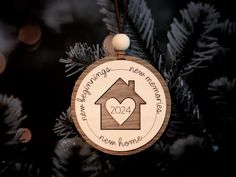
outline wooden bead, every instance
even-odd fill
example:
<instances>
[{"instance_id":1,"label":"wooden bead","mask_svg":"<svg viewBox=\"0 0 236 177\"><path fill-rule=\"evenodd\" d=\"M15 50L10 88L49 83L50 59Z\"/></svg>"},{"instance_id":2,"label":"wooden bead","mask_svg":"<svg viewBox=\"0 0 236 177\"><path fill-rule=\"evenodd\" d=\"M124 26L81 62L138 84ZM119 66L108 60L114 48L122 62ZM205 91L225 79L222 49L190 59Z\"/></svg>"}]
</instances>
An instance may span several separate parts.
<instances>
[{"instance_id":1,"label":"wooden bead","mask_svg":"<svg viewBox=\"0 0 236 177\"><path fill-rule=\"evenodd\" d=\"M119 51L123 51L128 49L130 44L130 40L128 36L124 34L117 34L113 37L112 42L112 44L114 49Z\"/></svg>"}]
</instances>

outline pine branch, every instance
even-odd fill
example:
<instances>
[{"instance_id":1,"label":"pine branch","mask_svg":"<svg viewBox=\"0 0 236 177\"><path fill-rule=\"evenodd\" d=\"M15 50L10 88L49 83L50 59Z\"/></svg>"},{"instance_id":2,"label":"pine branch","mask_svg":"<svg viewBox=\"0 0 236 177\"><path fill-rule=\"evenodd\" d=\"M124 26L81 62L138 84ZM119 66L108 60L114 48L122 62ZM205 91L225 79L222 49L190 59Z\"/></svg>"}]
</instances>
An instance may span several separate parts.
<instances>
[{"instance_id":1,"label":"pine branch","mask_svg":"<svg viewBox=\"0 0 236 177\"><path fill-rule=\"evenodd\" d=\"M207 67L212 59L216 55L219 48L218 39L213 33L217 26L220 15L213 7L208 4L196 3L190 2L187 7L187 8L180 11L181 16L180 20L174 18L171 28L167 35L169 42L167 45L167 61L165 61L166 71L166 76L168 83L171 88L172 97L178 106L178 109L182 110L186 117L191 118L188 120L193 121L197 124L202 122L202 118L203 116L201 112L200 107L195 100L195 96L192 90L186 81L185 77L197 69ZM201 125L199 124L200 131L204 131L206 129Z\"/></svg>"},{"instance_id":2,"label":"pine branch","mask_svg":"<svg viewBox=\"0 0 236 177\"><path fill-rule=\"evenodd\" d=\"M177 139L170 147L169 152L170 154L177 157L178 158L183 158L180 156L185 156L185 151L189 149L186 149L186 146L191 146L195 148L204 149L206 144L204 142L204 138L195 136L193 135L189 135L186 137ZM189 150L191 150L190 148Z\"/></svg>"},{"instance_id":3,"label":"pine branch","mask_svg":"<svg viewBox=\"0 0 236 177\"><path fill-rule=\"evenodd\" d=\"M234 50L235 48L234 41L235 43L236 37L236 22L231 21L228 19L223 22L218 23L214 30L215 34L219 39L218 43L219 43L221 47L221 51L224 54L228 52L230 48L230 50Z\"/></svg>"},{"instance_id":4,"label":"pine branch","mask_svg":"<svg viewBox=\"0 0 236 177\"><path fill-rule=\"evenodd\" d=\"M82 140L80 139L82 138L75 136L77 137L70 138L66 138L62 139L58 142L54 151L54 155L52 161L52 176L55 177L66 177L70 176L71 177L80 175L77 173L79 172L78 169L80 166L80 160L78 157L79 147Z\"/></svg>"},{"instance_id":5,"label":"pine branch","mask_svg":"<svg viewBox=\"0 0 236 177\"><path fill-rule=\"evenodd\" d=\"M229 78L225 77L221 77L221 78L216 79L210 83L208 89L212 94L211 98L215 103L219 105L219 107L224 107L232 98L232 96L236 95L236 79L232 79L232 82Z\"/></svg>"},{"instance_id":6,"label":"pine branch","mask_svg":"<svg viewBox=\"0 0 236 177\"><path fill-rule=\"evenodd\" d=\"M160 51L157 42L156 30L155 23L150 10L147 6L145 1L143 0L131 0L129 1L128 10L128 20L132 29L128 34L135 36L131 39L131 47L133 54L137 53L137 56L139 56L139 51L141 47L137 48L138 44L142 44L142 48L144 49L147 56L148 56L147 59L155 63L157 63L160 56ZM133 41L133 45L132 47L132 43ZM136 40L139 39L140 41ZM136 32L136 37L135 35Z\"/></svg>"},{"instance_id":7,"label":"pine branch","mask_svg":"<svg viewBox=\"0 0 236 177\"><path fill-rule=\"evenodd\" d=\"M124 175L124 171L126 172L126 176L141 176L140 171L135 169L142 168L142 172L147 172L146 175L152 175L158 173L161 167L163 171L166 164L164 155L168 148L168 141L164 142L163 138L162 138L152 146L145 151L131 156L116 156L108 155L94 149L86 143L81 144L79 153L82 160L81 169L84 176L97 177L116 176L120 176ZM158 163L159 166L153 165Z\"/></svg>"},{"instance_id":8,"label":"pine branch","mask_svg":"<svg viewBox=\"0 0 236 177\"><path fill-rule=\"evenodd\" d=\"M3 144L7 145L8 144L17 143L14 141L15 142L11 141L14 140L14 136L16 135L18 129L19 129L22 122L27 116L23 116L22 113L22 107L21 102L19 99L12 96L8 97L9 96L0 94L0 138L0 143Z\"/></svg>"},{"instance_id":9,"label":"pine branch","mask_svg":"<svg viewBox=\"0 0 236 177\"><path fill-rule=\"evenodd\" d=\"M17 176L22 177L20 176L25 177L39 177L40 175L40 169L38 167L31 163L20 162L16 162L14 165L14 168L11 170L14 170Z\"/></svg>"},{"instance_id":10,"label":"pine branch","mask_svg":"<svg viewBox=\"0 0 236 177\"><path fill-rule=\"evenodd\" d=\"M69 107L66 111L67 112L61 112L63 113L59 116L60 117L56 119L57 121L53 129L54 132L57 136L62 137L73 137L77 135L78 135L77 131L74 124L72 120L70 109Z\"/></svg>"},{"instance_id":11,"label":"pine branch","mask_svg":"<svg viewBox=\"0 0 236 177\"><path fill-rule=\"evenodd\" d=\"M211 144L208 140L203 137L199 137L194 135L189 135L186 137L177 139L170 147L169 150L170 157L169 161L172 161L172 167L176 167L171 169L171 173L175 175L176 176L205 176L206 174L206 167L210 168L209 167L208 164L213 162L208 159L211 159L213 154L213 150L212 149ZM206 175L209 176L209 174Z\"/></svg>"},{"instance_id":12,"label":"pine branch","mask_svg":"<svg viewBox=\"0 0 236 177\"><path fill-rule=\"evenodd\" d=\"M144 152L131 156L113 156L102 153L98 151L93 151L95 150L89 151L91 155L84 156L82 157L83 161L82 166L82 171L84 175L84 176L97 177L120 176L124 175L124 170L125 172L125 176L143 176L144 171L147 176L152 175L158 173L159 168L163 168L164 162L160 160L161 159L164 152L162 152L163 148L166 148L166 144L159 143L163 141L159 141L158 144L153 145L152 148L150 148ZM157 168L155 164L160 162L161 163ZM142 169L141 171L136 169Z\"/></svg>"},{"instance_id":13,"label":"pine branch","mask_svg":"<svg viewBox=\"0 0 236 177\"><path fill-rule=\"evenodd\" d=\"M21 161L12 161L14 162L6 163L5 166L6 167L0 168L0 175L4 177L14 176L21 177L39 177L41 172L40 170L35 164Z\"/></svg>"},{"instance_id":14,"label":"pine branch","mask_svg":"<svg viewBox=\"0 0 236 177\"><path fill-rule=\"evenodd\" d=\"M92 149L90 152L90 154L86 156L83 156L82 164L81 168L82 172L85 176L94 177L107 177L112 176L111 174L116 170L116 166L112 163L112 159L116 157L114 157L112 158L111 156L104 154Z\"/></svg>"},{"instance_id":15,"label":"pine branch","mask_svg":"<svg viewBox=\"0 0 236 177\"><path fill-rule=\"evenodd\" d=\"M217 42L218 39L212 35L212 31L216 28L220 15L212 6L208 4L197 3L190 2L186 9L181 10L180 12L182 19L178 21L175 17L171 26L171 30L167 34L169 41L167 45L168 57L170 59L169 64L170 62L169 68L172 73L171 75L175 77L179 74L185 76L189 74L195 70L195 69L208 67L209 62L213 58L216 53L219 46Z\"/></svg>"},{"instance_id":16,"label":"pine branch","mask_svg":"<svg viewBox=\"0 0 236 177\"><path fill-rule=\"evenodd\" d=\"M94 45L91 47L86 44L88 43L76 43L74 47L70 47L70 51L68 51L65 53L69 56L65 59L62 58L58 61L65 64L65 68L67 68L65 72L67 73L67 77L69 77L76 74L77 73L83 71L85 68L96 60L102 57L104 54L103 50L99 47L98 43L96 46Z\"/></svg>"},{"instance_id":17,"label":"pine branch","mask_svg":"<svg viewBox=\"0 0 236 177\"><path fill-rule=\"evenodd\" d=\"M226 120L224 121L236 121L236 115L235 111L236 103L236 78L232 79L230 79L226 77L219 77L221 78L216 79L209 84L208 90L210 93L212 102L215 104L216 104L219 114L223 116L222 118Z\"/></svg>"},{"instance_id":18,"label":"pine branch","mask_svg":"<svg viewBox=\"0 0 236 177\"><path fill-rule=\"evenodd\" d=\"M230 139L234 138L235 131L236 127L236 114L235 110L236 106L236 78L221 77L216 79L209 84L208 90L210 97L210 102L212 106L211 110L211 114L215 115L210 119L209 124L209 128L217 145L220 142L225 139L230 143ZM211 122L214 121L214 123Z\"/></svg>"},{"instance_id":19,"label":"pine branch","mask_svg":"<svg viewBox=\"0 0 236 177\"><path fill-rule=\"evenodd\" d=\"M131 43L130 47L127 51L128 55L133 55L141 58L146 59L154 63L158 66L159 60L160 55L161 57L160 51L158 47L156 34L155 29L154 19L152 17L151 12L148 8L144 0L130 0L128 5L126 21L124 32L129 36ZM97 4L101 6L100 12L106 16L102 19L105 23L107 28L110 33L114 34L118 33L118 29L116 19L114 8L112 2L109 0L97 0ZM120 15L123 16L124 14Z\"/></svg>"},{"instance_id":20,"label":"pine branch","mask_svg":"<svg viewBox=\"0 0 236 177\"><path fill-rule=\"evenodd\" d=\"M89 145L81 138L77 136L76 137L68 138L64 138L59 141L54 151L54 154L52 164L53 162L52 176L59 177L64 177L71 176L69 177L81 176L85 176L96 177L100 176L102 177L109 176L110 173L114 167L115 166L111 165L110 160L106 157L109 156L105 154L100 152L93 148Z\"/></svg>"},{"instance_id":21,"label":"pine branch","mask_svg":"<svg viewBox=\"0 0 236 177\"><path fill-rule=\"evenodd\" d=\"M174 93L173 94L175 95L175 99L179 101L180 103L180 105L184 106L184 110L187 114L186 116L190 117L192 119L201 119L202 115L201 114L201 110L200 112L198 104L195 103L194 95L191 89L183 78L179 76L176 81L172 88Z\"/></svg>"},{"instance_id":22,"label":"pine branch","mask_svg":"<svg viewBox=\"0 0 236 177\"><path fill-rule=\"evenodd\" d=\"M115 34L119 33L118 30L118 26L117 24L115 11L113 2L110 1L112 0L97 0L97 4L101 7L100 12L102 14L106 17L103 18L103 21L105 24L107 28L107 29L110 33Z\"/></svg>"},{"instance_id":23,"label":"pine branch","mask_svg":"<svg viewBox=\"0 0 236 177\"><path fill-rule=\"evenodd\" d=\"M206 126L203 121L203 114L198 103L195 100L195 96L192 90L183 78L183 77L179 76L173 84L171 90L172 98L172 106L175 102L177 112L181 118L176 120L181 120L182 124L180 123L173 128L173 122L171 126L171 122L174 120L173 117L175 113L176 112L172 112L172 114L170 122L169 127L174 129L175 130L177 135L179 132L180 137L183 135L186 135L190 133L194 132L200 135L208 137L211 141L214 141L211 134L206 128ZM173 110L174 109L175 111L175 108L171 109ZM168 130L167 128L167 132L168 134ZM181 134L182 131L182 135Z\"/></svg>"},{"instance_id":24,"label":"pine branch","mask_svg":"<svg viewBox=\"0 0 236 177\"><path fill-rule=\"evenodd\" d=\"M174 138L175 137L182 137L188 133L187 130L186 123L184 118L186 117L182 115L176 105L172 102L171 110L171 114L170 118L169 123L166 130L166 136Z\"/></svg>"},{"instance_id":25,"label":"pine branch","mask_svg":"<svg viewBox=\"0 0 236 177\"><path fill-rule=\"evenodd\" d=\"M25 162L19 160L20 156L27 148L19 143L19 139L20 135L18 131L21 125L23 120L28 116L22 114L22 106L21 101L13 96L9 96L0 94L0 149L0 153L1 151L0 158L1 163L0 166L0 176L4 176L35 177L39 176L40 171L38 167L31 163Z\"/></svg>"},{"instance_id":26,"label":"pine branch","mask_svg":"<svg viewBox=\"0 0 236 177\"><path fill-rule=\"evenodd\" d=\"M236 22L233 22L228 19L223 22L221 23L218 23L216 28L221 32L219 33L226 34L229 36L234 36L235 38L236 32Z\"/></svg>"}]
</instances>

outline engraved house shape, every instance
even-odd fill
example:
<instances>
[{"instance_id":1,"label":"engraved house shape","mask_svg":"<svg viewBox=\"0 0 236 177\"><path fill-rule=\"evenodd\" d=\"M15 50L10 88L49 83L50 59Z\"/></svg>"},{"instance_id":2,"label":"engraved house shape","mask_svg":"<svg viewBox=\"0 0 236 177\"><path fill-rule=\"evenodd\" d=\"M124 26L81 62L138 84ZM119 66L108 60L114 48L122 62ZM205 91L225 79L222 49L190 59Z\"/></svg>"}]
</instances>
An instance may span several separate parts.
<instances>
[{"instance_id":1,"label":"engraved house shape","mask_svg":"<svg viewBox=\"0 0 236 177\"><path fill-rule=\"evenodd\" d=\"M99 99L95 102L95 104L100 105L100 109L101 129L104 130L140 130L141 128L141 122L140 118L141 112L141 104L146 104L146 103L135 91L135 81L133 80L129 80L127 84L123 79L119 78ZM133 102L134 106L130 113L125 121L121 124L119 124L109 112L106 106L106 102L110 99L111 99L115 100L118 104L122 105L122 103L128 101L126 100L130 100ZM128 111L124 109L131 109L123 107L124 114ZM120 108L118 113L122 113L121 112Z\"/></svg>"}]
</instances>

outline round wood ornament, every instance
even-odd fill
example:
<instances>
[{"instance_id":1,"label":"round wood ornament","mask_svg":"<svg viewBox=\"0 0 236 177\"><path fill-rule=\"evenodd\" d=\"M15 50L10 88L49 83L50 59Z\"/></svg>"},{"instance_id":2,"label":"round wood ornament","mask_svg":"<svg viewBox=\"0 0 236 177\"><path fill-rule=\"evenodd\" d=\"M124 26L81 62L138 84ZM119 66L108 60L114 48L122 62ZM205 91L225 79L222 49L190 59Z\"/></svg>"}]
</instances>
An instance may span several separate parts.
<instances>
[{"instance_id":1,"label":"round wood ornament","mask_svg":"<svg viewBox=\"0 0 236 177\"><path fill-rule=\"evenodd\" d=\"M168 123L170 115L171 103L169 91L164 79L158 71L150 64L146 61L136 57L124 55L124 51L117 51L117 56L108 56L99 60L87 67L76 82L73 90L71 102L72 118L78 131L87 142L94 147L106 153L117 155L130 155L141 151L149 147L160 138ZM126 50L129 45L129 39L123 34L114 37L112 42L115 50Z\"/></svg>"},{"instance_id":2,"label":"round wood ornament","mask_svg":"<svg viewBox=\"0 0 236 177\"><path fill-rule=\"evenodd\" d=\"M116 51L114 49L112 45L112 40L114 35L111 34L109 35L104 39L103 44L103 49L105 53L105 56L109 56L107 55L111 56L115 56L116 55Z\"/></svg>"}]
</instances>

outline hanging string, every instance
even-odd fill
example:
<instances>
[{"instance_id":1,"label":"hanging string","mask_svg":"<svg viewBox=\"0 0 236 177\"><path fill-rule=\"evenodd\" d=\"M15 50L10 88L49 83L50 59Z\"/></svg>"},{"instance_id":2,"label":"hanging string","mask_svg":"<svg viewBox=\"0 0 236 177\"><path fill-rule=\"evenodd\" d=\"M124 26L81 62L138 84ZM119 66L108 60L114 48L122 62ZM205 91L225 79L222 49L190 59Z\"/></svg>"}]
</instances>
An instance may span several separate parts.
<instances>
[{"instance_id":1,"label":"hanging string","mask_svg":"<svg viewBox=\"0 0 236 177\"><path fill-rule=\"evenodd\" d=\"M124 6L123 19L122 28L122 32L124 32L124 26L126 21L127 7L128 3L127 0L124 0Z\"/></svg>"},{"instance_id":2,"label":"hanging string","mask_svg":"<svg viewBox=\"0 0 236 177\"><path fill-rule=\"evenodd\" d=\"M117 23L118 29L119 34L121 32L120 29L120 20L119 16L120 18L119 13L118 4L117 0L114 0L114 5L116 16Z\"/></svg>"},{"instance_id":3,"label":"hanging string","mask_svg":"<svg viewBox=\"0 0 236 177\"><path fill-rule=\"evenodd\" d=\"M128 4L127 0L123 0L124 9L123 12L122 27L121 24L119 11L118 0L114 0L114 5L116 16L117 24L118 28L118 32L121 33L125 32L124 31L124 26L126 19L127 4Z\"/></svg>"}]
</instances>

